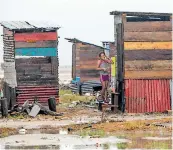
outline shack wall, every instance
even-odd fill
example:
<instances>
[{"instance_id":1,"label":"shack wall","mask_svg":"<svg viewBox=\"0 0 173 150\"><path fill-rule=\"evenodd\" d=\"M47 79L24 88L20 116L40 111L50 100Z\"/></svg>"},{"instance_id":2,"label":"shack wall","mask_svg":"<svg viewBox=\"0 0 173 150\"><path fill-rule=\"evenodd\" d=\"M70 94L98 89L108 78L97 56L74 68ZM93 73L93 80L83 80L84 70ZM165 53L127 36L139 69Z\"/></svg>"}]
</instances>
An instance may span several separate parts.
<instances>
[{"instance_id":1,"label":"shack wall","mask_svg":"<svg viewBox=\"0 0 173 150\"><path fill-rule=\"evenodd\" d=\"M81 82L92 80L99 81L99 72L96 70L97 66L98 56L100 52L104 51L104 49L103 48L88 44L76 43L75 44L75 52L73 51L75 54L75 57L73 53L72 59L73 59L73 64L75 68L74 70L73 68L73 78L76 77L80 77Z\"/></svg>"},{"instance_id":2,"label":"shack wall","mask_svg":"<svg viewBox=\"0 0 173 150\"><path fill-rule=\"evenodd\" d=\"M169 80L172 79L172 21L159 21L127 22L125 13L122 18L123 22L123 27L124 33L123 37L124 51L124 69L125 89L124 87L125 93L125 107L127 112L132 113L159 112L163 112L171 109L171 100L170 85Z\"/></svg>"},{"instance_id":3,"label":"shack wall","mask_svg":"<svg viewBox=\"0 0 173 150\"><path fill-rule=\"evenodd\" d=\"M33 33L15 33L14 35L15 47L15 62L16 62L15 66L17 74L17 87L16 91L17 95L17 103L22 104L26 99L31 101L36 97L37 97L40 103L47 103L47 101L50 96L54 96L57 100L58 103L59 97L59 90L58 86L59 82L58 77L58 54L57 45L58 37L56 32L35 32Z\"/></svg>"},{"instance_id":4,"label":"shack wall","mask_svg":"<svg viewBox=\"0 0 173 150\"><path fill-rule=\"evenodd\" d=\"M156 21L134 22L128 22L124 19L124 46L125 68L125 78L128 79L171 79L172 77L172 21Z\"/></svg>"}]
</instances>

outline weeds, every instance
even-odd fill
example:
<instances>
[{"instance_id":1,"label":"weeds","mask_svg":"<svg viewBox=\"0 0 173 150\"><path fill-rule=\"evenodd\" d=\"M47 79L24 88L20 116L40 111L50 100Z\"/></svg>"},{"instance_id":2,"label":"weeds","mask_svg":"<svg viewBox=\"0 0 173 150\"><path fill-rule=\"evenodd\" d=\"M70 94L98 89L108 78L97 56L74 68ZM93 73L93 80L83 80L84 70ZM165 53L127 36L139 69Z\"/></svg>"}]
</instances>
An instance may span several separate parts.
<instances>
[{"instance_id":1,"label":"weeds","mask_svg":"<svg viewBox=\"0 0 173 150\"><path fill-rule=\"evenodd\" d=\"M84 130L80 130L80 131L79 135L83 137L89 136L93 138L96 137L103 137L107 134L102 130L97 130L88 129Z\"/></svg>"},{"instance_id":2,"label":"weeds","mask_svg":"<svg viewBox=\"0 0 173 150\"><path fill-rule=\"evenodd\" d=\"M0 127L0 138L3 138L8 136L11 135L17 134L17 130L13 128L8 128Z\"/></svg>"},{"instance_id":3,"label":"weeds","mask_svg":"<svg viewBox=\"0 0 173 150\"><path fill-rule=\"evenodd\" d=\"M117 143L116 145L118 149L123 149L127 148L128 144L126 143Z\"/></svg>"},{"instance_id":4,"label":"weeds","mask_svg":"<svg viewBox=\"0 0 173 150\"><path fill-rule=\"evenodd\" d=\"M93 96L82 96L75 94L71 94L73 93L69 90L60 90L59 94L60 96L60 102L63 103L68 103L68 104L74 101L85 102L90 102L90 101L95 99L95 97Z\"/></svg>"}]
</instances>

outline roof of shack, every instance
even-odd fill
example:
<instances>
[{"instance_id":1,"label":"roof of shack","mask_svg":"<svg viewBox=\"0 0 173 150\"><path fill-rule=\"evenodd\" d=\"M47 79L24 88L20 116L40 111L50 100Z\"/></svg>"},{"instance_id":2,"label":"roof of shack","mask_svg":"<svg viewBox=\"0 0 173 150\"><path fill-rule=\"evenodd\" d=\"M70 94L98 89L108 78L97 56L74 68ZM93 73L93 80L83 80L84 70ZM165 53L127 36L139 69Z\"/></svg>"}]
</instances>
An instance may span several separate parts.
<instances>
[{"instance_id":1,"label":"roof of shack","mask_svg":"<svg viewBox=\"0 0 173 150\"><path fill-rule=\"evenodd\" d=\"M138 15L136 16L142 15L144 15L151 16L149 15L154 16L159 16L157 15L162 16L170 16L173 14L171 13L163 13L149 12L136 12L122 11L114 11L110 12L110 15L116 15L125 14L133 16L134 15Z\"/></svg>"},{"instance_id":2,"label":"roof of shack","mask_svg":"<svg viewBox=\"0 0 173 150\"><path fill-rule=\"evenodd\" d=\"M30 22L24 21L2 21L4 22L0 22L1 25L6 28L13 31L19 31L26 30L24 31L31 30L40 30L38 29L47 30L56 30L60 28L59 26L50 22L40 21L42 22L38 21L40 22L36 21L28 21Z\"/></svg>"},{"instance_id":3,"label":"roof of shack","mask_svg":"<svg viewBox=\"0 0 173 150\"><path fill-rule=\"evenodd\" d=\"M66 38L65 39L69 41L67 42L77 43L81 43L85 45L87 44L90 45L98 47L102 49L107 49L105 48L101 46L100 46L90 43L79 40L75 38Z\"/></svg>"}]
</instances>

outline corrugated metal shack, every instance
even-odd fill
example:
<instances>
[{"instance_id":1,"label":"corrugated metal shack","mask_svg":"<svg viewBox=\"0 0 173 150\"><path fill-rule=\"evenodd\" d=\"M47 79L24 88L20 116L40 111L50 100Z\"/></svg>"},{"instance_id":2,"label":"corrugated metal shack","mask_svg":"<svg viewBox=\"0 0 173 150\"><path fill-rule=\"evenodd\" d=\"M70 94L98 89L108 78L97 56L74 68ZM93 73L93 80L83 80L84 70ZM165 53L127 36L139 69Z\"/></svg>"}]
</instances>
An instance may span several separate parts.
<instances>
[{"instance_id":1,"label":"corrugated metal shack","mask_svg":"<svg viewBox=\"0 0 173 150\"><path fill-rule=\"evenodd\" d=\"M172 14L168 13L157 13L135 12L124 12L114 11L109 14L114 15L115 38L115 42L117 53L117 82L119 95L118 96L118 101L122 111L126 111L130 113L155 112L163 112L171 109L170 79L172 79Z\"/></svg>"},{"instance_id":2,"label":"corrugated metal shack","mask_svg":"<svg viewBox=\"0 0 173 150\"><path fill-rule=\"evenodd\" d=\"M4 93L4 97L7 97L9 101L9 107L12 107L15 103L19 104L23 104L26 100L33 101L36 97L40 103L47 103L48 98L52 96L56 98L58 103L59 96L58 83L58 48L57 50L58 44L58 37L57 30L60 28L55 25L49 24L45 22L37 22L31 21L33 22L10 21L12 22L2 22L0 23L3 27L3 31L4 55L3 57L4 61L4 80L5 84Z\"/></svg>"}]
</instances>

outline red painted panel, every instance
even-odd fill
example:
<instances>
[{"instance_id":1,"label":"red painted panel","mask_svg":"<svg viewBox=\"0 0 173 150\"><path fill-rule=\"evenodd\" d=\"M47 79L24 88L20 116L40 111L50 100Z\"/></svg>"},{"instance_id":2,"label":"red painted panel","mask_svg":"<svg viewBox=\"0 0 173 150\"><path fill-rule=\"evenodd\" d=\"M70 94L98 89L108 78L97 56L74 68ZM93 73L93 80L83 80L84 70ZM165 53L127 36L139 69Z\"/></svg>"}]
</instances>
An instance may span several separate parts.
<instances>
[{"instance_id":1,"label":"red painted panel","mask_svg":"<svg viewBox=\"0 0 173 150\"><path fill-rule=\"evenodd\" d=\"M144 80L126 79L125 82L125 87L126 107L126 111L129 113L137 113L156 112L163 112L171 109L171 105L170 100L171 102L170 93L170 89L169 80L165 79L155 80Z\"/></svg>"},{"instance_id":2,"label":"red painted panel","mask_svg":"<svg viewBox=\"0 0 173 150\"><path fill-rule=\"evenodd\" d=\"M16 91L18 94L17 99L17 103L21 105L22 104L27 100L30 100L28 101L33 102L35 96L37 96L38 99L40 103L45 103L47 105L48 98L52 96L56 96L55 97L57 101L58 104L59 100L59 92L58 87L54 86L18 86L16 90Z\"/></svg>"},{"instance_id":3,"label":"red painted panel","mask_svg":"<svg viewBox=\"0 0 173 150\"><path fill-rule=\"evenodd\" d=\"M57 40L57 33L55 32L42 32L44 33L40 32L42 33L16 33L14 36L14 40L17 41L24 41L28 42L43 41L48 41Z\"/></svg>"}]
</instances>

